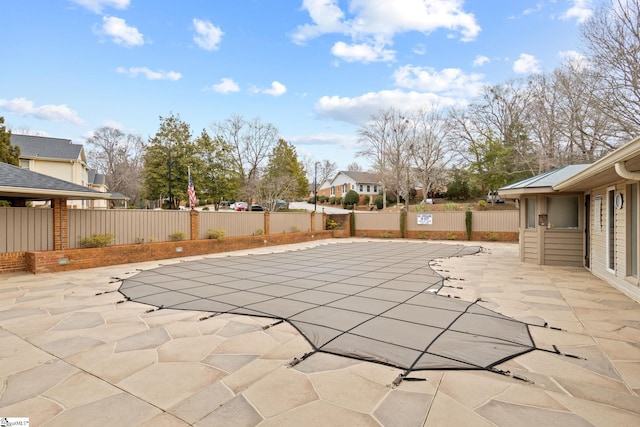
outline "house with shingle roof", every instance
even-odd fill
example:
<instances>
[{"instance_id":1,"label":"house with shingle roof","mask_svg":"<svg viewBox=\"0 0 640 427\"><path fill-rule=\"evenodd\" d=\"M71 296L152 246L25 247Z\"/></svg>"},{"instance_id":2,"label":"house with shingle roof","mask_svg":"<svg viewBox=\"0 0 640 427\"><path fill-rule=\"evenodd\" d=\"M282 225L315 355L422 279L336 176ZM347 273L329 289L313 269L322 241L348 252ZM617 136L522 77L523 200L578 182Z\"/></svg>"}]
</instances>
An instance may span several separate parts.
<instances>
[{"instance_id":1,"label":"house with shingle roof","mask_svg":"<svg viewBox=\"0 0 640 427\"><path fill-rule=\"evenodd\" d=\"M360 197L360 204L362 204L365 196L369 196L372 202L377 195L380 187L378 175L366 172L346 171L339 171L333 179L325 181L318 189L318 196L324 196L328 198L334 197L339 198L343 198L349 190L353 190L357 192Z\"/></svg>"},{"instance_id":2,"label":"house with shingle roof","mask_svg":"<svg viewBox=\"0 0 640 427\"><path fill-rule=\"evenodd\" d=\"M20 147L20 167L35 172L50 176L82 186L88 187L92 185L89 178L89 170L83 145L73 143L68 139L55 138L29 135L11 134L11 144ZM85 208L90 207L89 201L76 200L68 200L68 206L72 208ZM102 190L107 191L106 187Z\"/></svg>"}]
</instances>

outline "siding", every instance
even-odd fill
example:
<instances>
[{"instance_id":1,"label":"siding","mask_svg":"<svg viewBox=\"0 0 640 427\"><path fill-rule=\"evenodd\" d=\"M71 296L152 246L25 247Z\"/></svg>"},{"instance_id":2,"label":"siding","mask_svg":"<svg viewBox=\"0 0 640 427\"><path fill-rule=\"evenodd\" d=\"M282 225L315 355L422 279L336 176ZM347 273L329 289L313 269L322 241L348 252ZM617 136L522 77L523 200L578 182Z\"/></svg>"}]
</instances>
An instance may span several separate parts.
<instances>
[{"instance_id":1,"label":"siding","mask_svg":"<svg viewBox=\"0 0 640 427\"><path fill-rule=\"evenodd\" d=\"M43 208L6 208L0 207L0 253L12 252L54 250L53 235L54 230L53 223L53 209Z\"/></svg>"},{"instance_id":2,"label":"siding","mask_svg":"<svg viewBox=\"0 0 640 427\"><path fill-rule=\"evenodd\" d=\"M543 264L548 265L559 265L580 266L584 265L583 245L584 245L582 230L545 230L545 243Z\"/></svg>"},{"instance_id":3,"label":"siding","mask_svg":"<svg viewBox=\"0 0 640 427\"><path fill-rule=\"evenodd\" d=\"M521 236L522 260L525 262L539 264L539 249L538 232L534 229L526 229L521 232Z\"/></svg>"}]
</instances>

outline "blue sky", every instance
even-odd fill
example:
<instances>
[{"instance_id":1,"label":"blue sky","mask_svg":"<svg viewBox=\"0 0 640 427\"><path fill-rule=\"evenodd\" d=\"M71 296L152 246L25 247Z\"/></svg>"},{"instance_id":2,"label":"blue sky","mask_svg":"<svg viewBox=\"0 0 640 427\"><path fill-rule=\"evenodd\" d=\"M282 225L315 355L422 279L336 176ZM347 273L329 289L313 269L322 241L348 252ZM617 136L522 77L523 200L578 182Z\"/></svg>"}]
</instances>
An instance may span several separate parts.
<instances>
[{"instance_id":1,"label":"blue sky","mask_svg":"<svg viewBox=\"0 0 640 427\"><path fill-rule=\"evenodd\" d=\"M474 98L483 84L495 84L556 67L566 56L580 53L579 28L599 0L182 0L1 0L3 20L0 30L3 64L0 73L0 114L15 133L27 132L82 142L98 127L111 126L147 138L157 132L160 117L174 113L190 124L194 134L234 114L275 124L283 138L296 146L299 155L315 160L331 159L342 169L355 160L366 167L366 162L356 158L358 130L378 109L460 105Z\"/></svg>"}]
</instances>

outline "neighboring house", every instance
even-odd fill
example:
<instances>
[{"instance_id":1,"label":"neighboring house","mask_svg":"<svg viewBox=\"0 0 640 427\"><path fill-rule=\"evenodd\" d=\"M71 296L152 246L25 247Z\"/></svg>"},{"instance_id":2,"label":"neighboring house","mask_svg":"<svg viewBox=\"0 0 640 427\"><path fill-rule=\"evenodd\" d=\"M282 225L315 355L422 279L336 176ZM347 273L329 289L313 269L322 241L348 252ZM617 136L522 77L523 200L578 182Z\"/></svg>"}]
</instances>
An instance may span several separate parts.
<instances>
[{"instance_id":1,"label":"neighboring house","mask_svg":"<svg viewBox=\"0 0 640 427\"><path fill-rule=\"evenodd\" d=\"M319 196L343 198L349 190L353 190L357 192L360 197L359 205L364 203L364 197L368 195L372 203L380 188L377 175L365 172L341 171L330 181L326 181L319 187L318 192Z\"/></svg>"},{"instance_id":2,"label":"neighboring house","mask_svg":"<svg viewBox=\"0 0 640 427\"><path fill-rule=\"evenodd\" d=\"M499 196L520 199L520 257L522 261L543 265L582 266L590 270L593 274L611 284L636 300L640 302L640 285L638 271L640 260L640 199L639 195L640 175L640 137L632 141L592 164L567 166L499 189Z\"/></svg>"},{"instance_id":3,"label":"neighboring house","mask_svg":"<svg viewBox=\"0 0 640 427\"><path fill-rule=\"evenodd\" d=\"M79 144L72 144L72 140L29 135L11 134L11 144L20 147L19 167L47 175L85 187L90 187L92 183L89 179L89 171L83 146ZM68 206L72 208L85 208L90 207L90 202L81 200L68 200ZM106 186L100 190L107 192Z\"/></svg>"},{"instance_id":4,"label":"neighboring house","mask_svg":"<svg viewBox=\"0 0 640 427\"><path fill-rule=\"evenodd\" d=\"M105 193L109 190L106 184L106 177L104 174L98 173L93 169L88 170L88 187L94 190L100 192ZM107 200L91 200L89 203L89 207L94 208L101 208L105 209L109 207Z\"/></svg>"}]
</instances>

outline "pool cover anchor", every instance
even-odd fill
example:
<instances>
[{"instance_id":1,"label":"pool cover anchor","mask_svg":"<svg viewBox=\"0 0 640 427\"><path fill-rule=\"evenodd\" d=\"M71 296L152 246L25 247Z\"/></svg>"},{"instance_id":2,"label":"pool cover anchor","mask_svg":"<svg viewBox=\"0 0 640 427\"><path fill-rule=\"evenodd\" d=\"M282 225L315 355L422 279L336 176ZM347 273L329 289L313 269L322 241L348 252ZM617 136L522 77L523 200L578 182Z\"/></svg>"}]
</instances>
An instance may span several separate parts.
<instances>
[{"instance_id":1,"label":"pool cover anchor","mask_svg":"<svg viewBox=\"0 0 640 427\"><path fill-rule=\"evenodd\" d=\"M289 364L288 367L291 368L295 366L316 352L314 349L313 351L305 353L300 357L299 358L295 357L294 358Z\"/></svg>"}]
</instances>

